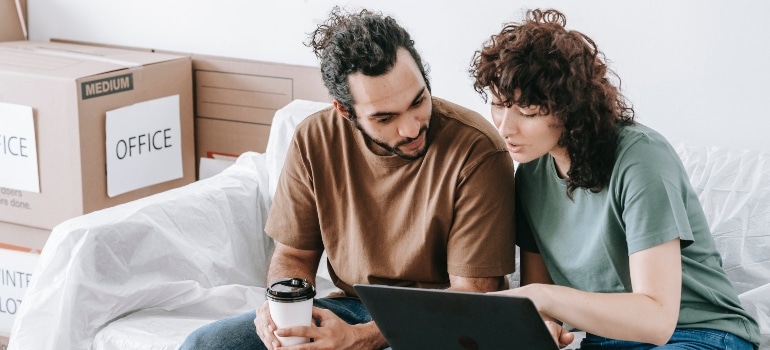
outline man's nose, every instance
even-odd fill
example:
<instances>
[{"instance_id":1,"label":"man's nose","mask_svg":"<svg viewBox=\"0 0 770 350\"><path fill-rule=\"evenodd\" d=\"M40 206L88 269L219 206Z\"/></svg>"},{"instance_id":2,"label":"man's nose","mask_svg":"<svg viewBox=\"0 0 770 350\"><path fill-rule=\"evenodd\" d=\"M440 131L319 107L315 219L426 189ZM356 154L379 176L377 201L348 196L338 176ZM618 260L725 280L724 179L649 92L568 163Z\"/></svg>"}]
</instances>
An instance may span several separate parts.
<instances>
[{"instance_id":1,"label":"man's nose","mask_svg":"<svg viewBox=\"0 0 770 350\"><path fill-rule=\"evenodd\" d=\"M399 135L405 138L416 138L419 134L421 127L420 121L416 115L408 114L403 116L399 122L398 129Z\"/></svg>"}]
</instances>

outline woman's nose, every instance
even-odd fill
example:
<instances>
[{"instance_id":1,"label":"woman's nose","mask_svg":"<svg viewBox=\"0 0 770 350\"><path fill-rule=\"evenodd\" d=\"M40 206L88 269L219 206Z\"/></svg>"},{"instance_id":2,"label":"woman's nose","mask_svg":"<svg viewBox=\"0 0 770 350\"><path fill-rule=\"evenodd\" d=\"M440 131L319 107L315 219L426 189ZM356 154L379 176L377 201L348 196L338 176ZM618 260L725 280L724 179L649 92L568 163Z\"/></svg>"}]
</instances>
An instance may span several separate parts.
<instances>
[{"instance_id":1,"label":"woman's nose","mask_svg":"<svg viewBox=\"0 0 770 350\"><path fill-rule=\"evenodd\" d=\"M516 122L512 112L512 108L504 108L500 113L499 118L498 116L499 122L497 128L500 135L504 138L512 135L516 133L518 129L517 128Z\"/></svg>"}]
</instances>

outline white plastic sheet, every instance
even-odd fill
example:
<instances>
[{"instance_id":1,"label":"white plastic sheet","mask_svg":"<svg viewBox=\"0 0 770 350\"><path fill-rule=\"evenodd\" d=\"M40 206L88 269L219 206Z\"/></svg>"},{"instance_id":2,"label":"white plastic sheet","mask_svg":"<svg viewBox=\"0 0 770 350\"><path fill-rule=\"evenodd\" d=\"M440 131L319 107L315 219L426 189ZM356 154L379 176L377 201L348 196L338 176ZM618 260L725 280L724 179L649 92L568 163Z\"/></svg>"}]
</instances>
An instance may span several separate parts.
<instances>
[{"instance_id":1,"label":"white plastic sheet","mask_svg":"<svg viewBox=\"0 0 770 350\"><path fill-rule=\"evenodd\" d=\"M271 128L265 153L266 155L266 164L268 169L269 187L269 191L271 198L275 193L279 176L283 166L287 151L297 125L310 115L330 106L329 103L318 102L302 100L294 100L284 107L276 111Z\"/></svg>"},{"instance_id":2,"label":"white plastic sheet","mask_svg":"<svg viewBox=\"0 0 770 350\"><path fill-rule=\"evenodd\" d=\"M261 303L255 296L261 294L249 288L236 288L228 285L264 286L266 269L273 246L272 240L263 234L262 227L269 205L263 154L247 153L234 165L219 175L187 186L69 220L54 229L44 248L12 330L9 347L13 349L91 349L95 335L110 322L140 310L153 309L171 311L185 309L188 315L212 318L243 312ZM141 348L140 344L128 344L125 348ZM167 330L155 329L160 334Z\"/></svg>"},{"instance_id":3,"label":"white plastic sheet","mask_svg":"<svg viewBox=\"0 0 770 350\"><path fill-rule=\"evenodd\" d=\"M758 320L762 337L762 345L760 349L770 349L770 154L756 151L737 151L712 147L701 148L678 144L676 149L681 158L696 192L706 213L717 248L723 259L723 267L739 294L743 307Z\"/></svg>"}]
</instances>

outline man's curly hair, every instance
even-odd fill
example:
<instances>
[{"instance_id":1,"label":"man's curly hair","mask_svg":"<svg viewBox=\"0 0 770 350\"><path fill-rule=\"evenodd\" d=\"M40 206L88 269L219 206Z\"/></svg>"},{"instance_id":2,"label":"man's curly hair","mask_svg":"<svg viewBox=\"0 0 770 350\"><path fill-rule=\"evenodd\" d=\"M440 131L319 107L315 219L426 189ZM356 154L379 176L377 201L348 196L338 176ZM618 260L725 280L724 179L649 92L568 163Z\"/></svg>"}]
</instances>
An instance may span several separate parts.
<instances>
[{"instance_id":1,"label":"man's curly hair","mask_svg":"<svg viewBox=\"0 0 770 350\"><path fill-rule=\"evenodd\" d=\"M576 188L585 188L597 193L607 184L614 166L618 125L634 123L634 110L620 92L620 79L607 65L603 53L599 51L593 40L577 31L565 29L566 17L558 11L550 9L544 11L537 9L526 11L524 23L507 23L499 34L491 36L474 55L470 72L475 81L473 87L487 101L487 90L509 107L513 105L525 106L538 105L544 114L552 113L564 129L559 141L560 146L566 147L571 163L567 176L567 193L570 198ZM611 75L618 80L618 87L609 81ZM514 100L514 94L517 87L521 92L519 98Z\"/></svg>"},{"instance_id":2,"label":"man's curly hair","mask_svg":"<svg viewBox=\"0 0 770 350\"><path fill-rule=\"evenodd\" d=\"M351 114L351 118L355 118L353 107L354 102L351 96L347 79L350 74L359 72L368 76L377 76L388 73L395 66L398 48L404 48L409 52L419 67L429 91L428 69L423 63L408 32L391 17L364 9L356 13L344 12L339 6L335 6L330 13L329 18L308 36L304 44L312 48L315 55L319 58L323 81L332 96L342 104Z\"/></svg>"}]
</instances>

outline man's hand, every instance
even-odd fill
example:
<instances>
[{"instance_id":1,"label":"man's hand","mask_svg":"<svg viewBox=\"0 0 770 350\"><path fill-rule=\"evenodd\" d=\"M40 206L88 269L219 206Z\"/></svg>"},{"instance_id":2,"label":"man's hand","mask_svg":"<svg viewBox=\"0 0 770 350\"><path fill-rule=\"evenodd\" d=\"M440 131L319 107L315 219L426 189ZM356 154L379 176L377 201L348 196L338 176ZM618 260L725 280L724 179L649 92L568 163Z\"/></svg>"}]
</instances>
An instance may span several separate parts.
<instances>
[{"instance_id":1,"label":"man's hand","mask_svg":"<svg viewBox=\"0 0 770 350\"><path fill-rule=\"evenodd\" d=\"M314 307L312 314L313 319L318 321L318 326L314 325L307 327L302 326L282 328L275 331L275 335L283 337L292 336L305 337L312 338L314 342L287 347L278 347L277 350L285 349L302 350L340 349L343 350L350 349L354 350L363 349L371 349L384 347L385 342L379 331L374 323L370 322L366 324L352 325L348 324L337 316L330 310Z\"/></svg>"},{"instance_id":2,"label":"man's hand","mask_svg":"<svg viewBox=\"0 0 770 350\"><path fill-rule=\"evenodd\" d=\"M274 333L276 327L271 316L267 301L265 301L261 307L256 310L256 316L254 322L256 329L258 335L267 349L270 350L274 349L281 345Z\"/></svg>"}]
</instances>

